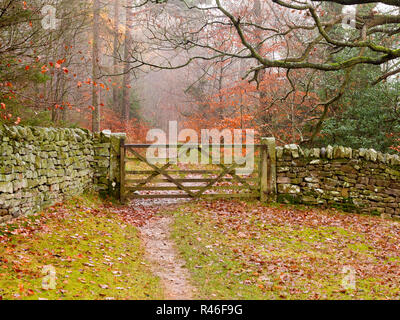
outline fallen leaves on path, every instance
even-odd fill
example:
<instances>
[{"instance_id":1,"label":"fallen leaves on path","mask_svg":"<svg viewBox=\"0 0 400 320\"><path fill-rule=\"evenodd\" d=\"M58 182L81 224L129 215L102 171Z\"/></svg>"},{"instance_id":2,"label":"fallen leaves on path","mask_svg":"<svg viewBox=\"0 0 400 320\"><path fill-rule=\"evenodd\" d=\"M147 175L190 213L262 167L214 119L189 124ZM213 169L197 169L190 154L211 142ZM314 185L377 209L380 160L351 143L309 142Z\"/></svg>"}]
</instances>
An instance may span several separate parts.
<instances>
[{"instance_id":1,"label":"fallen leaves on path","mask_svg":"<svg viewBox=\"0 0 400 320\"><path fill-rule=\"evenodd\" d=\"M145 225L147 221L162 213L166 211L170 211L177 207L183 200L169 199L152 199L148 200L142 199L136 199L129 203L129 205L110 208L111 212L121 217L125 222L138 227Z\"/></svg>"}]
</instances>

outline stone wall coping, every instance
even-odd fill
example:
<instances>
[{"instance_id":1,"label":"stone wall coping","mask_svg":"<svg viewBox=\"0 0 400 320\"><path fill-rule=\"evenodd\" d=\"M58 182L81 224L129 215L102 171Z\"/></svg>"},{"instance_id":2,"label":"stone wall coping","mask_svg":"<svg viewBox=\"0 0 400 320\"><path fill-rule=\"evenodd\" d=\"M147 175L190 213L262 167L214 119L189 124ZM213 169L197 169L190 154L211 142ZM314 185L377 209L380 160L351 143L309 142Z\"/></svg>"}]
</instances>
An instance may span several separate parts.
<instances>
[{"instance_id":1,"label":"stone wall coping","mask_svg":"<svg viewBox=\"0 0 400 320\"><path fill-rule=\"evenodd\" d=\"M295 159L302 158L329 159L364 159L369 161L376 162L398 166L400 165L400 156L396 154L391 154L379 152L373 149L367 149L363 148L357 149L353 149L349 147L328 145L327 147L307 149L302 149L299 145L293 144L282 146L276 148L277 158L279 160L283 159L284 155L289 156Z\"/></svg>"}]
</instances>

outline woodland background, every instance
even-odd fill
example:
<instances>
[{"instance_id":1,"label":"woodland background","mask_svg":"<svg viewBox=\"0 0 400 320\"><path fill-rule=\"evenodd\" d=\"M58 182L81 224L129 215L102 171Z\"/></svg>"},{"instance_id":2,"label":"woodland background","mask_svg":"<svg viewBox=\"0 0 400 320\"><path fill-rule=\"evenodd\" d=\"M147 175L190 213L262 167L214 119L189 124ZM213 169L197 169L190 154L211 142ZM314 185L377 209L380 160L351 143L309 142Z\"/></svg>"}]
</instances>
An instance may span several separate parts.
<instances>
[{"instance_id":1,"label":"woodland background","mask_svg":"<svg viewBox=\"0 0 400 320\"><path fill-rule=\"evenodd\" d=\"M7 125L26 125L87 128L96 131L107 129L127 132L130 141L144 141L148 128L167 128L168 121L178 120L180 128L255 129L258 136L275 136L279 144L295 143L309 146L342 145L357 148L373 148L379 151L394 153L399 151L400 115L399 49L400 37L400 2L395 0L379 1L281 1L259 0L192 1L114 0L30 0L0 0L0 121ZM55 29L43 28L43 21L52 13L43 9L47 4L54 7L58 23ZM354 28L344 25L344 8L351 4L355 19Z\"/></svg>"}]
</instances>

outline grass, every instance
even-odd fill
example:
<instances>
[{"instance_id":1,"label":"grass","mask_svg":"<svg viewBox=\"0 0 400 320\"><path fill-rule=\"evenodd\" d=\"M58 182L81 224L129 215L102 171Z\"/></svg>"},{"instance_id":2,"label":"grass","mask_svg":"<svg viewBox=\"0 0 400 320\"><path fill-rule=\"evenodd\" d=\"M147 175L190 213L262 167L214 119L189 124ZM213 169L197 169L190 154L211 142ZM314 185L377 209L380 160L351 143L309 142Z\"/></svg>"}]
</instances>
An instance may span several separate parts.
<instances>
[{"instance_id":1,"label":"grass","mask_svg":"<svg viewBox=\"0 0 400 320\"><path fill-rule=\"evenodd\" d=\"M132 226L124 223L118 216L110 213L96 197L83 197L74 199L63 205L59 204L43 213L18 221L18 225L9 225L0 228L2 236L0 243L0 298L5 299L65 299L69 300L78 299L162 299L163 295L158 278L152 275L145 260L136 229ZM56 283L54 290L46 290L43 282L50 273L43 270L44 266L51 266L55 269Z\"/></svg>"},{"instance_id":2,"label":"grass","mask_svg":"<svg viewBox=\"0 0 400 320\"><path fill-rule=\"evenodd\" d=\"M384 220L375 217L344 214L336 211L324 211L317 209L296 209L284 206L268 208L258 203L216 201L212 202L200 202L185 206L176 211L173 229L173 237L193 277L194 285L199 289L197 298L204 299L400 299L400 264L397 246L400 240L398 223ZM356 288L352 288L351 276L354 272Z\"/></svg>"}]
</instances>

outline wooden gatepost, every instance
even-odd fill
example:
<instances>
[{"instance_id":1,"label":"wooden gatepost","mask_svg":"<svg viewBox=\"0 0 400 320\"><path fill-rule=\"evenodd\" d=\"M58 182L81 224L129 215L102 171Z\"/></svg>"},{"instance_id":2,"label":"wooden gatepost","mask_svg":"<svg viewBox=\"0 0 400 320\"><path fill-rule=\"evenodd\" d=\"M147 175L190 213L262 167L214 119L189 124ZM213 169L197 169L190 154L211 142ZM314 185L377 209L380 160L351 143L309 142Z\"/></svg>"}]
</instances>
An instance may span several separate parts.
<instances>
[{"instance_id":1,"label":"wooden gatepost","mask_svg":"<svg viewBox=\"0 0 400 320\"><path fill-rule=\"evenodd\" d=\"M120 191L119 195L121 203L125 203L126 202L125 195L125 183L126 185L125 179L126 181L125 174L125 161L126 154L125 143L125 139L121 139L120 142Z\"/></svg>"},{"instance_id":2,"label":"wooden gatepost","mask_svg":"<svg viewBox=\"0 0 400 320\"><path fill-rule=\"evenodd\" d=\"M260 200L263 202L271 202L276 201L277 190L276 157L276 142L275 138L272 137L268 138L261 138L260 163L260 168L259 172L260 182Z\"/></svg>"}]
</instances>

